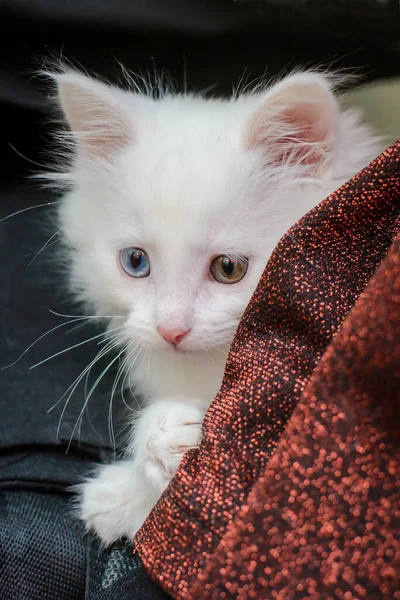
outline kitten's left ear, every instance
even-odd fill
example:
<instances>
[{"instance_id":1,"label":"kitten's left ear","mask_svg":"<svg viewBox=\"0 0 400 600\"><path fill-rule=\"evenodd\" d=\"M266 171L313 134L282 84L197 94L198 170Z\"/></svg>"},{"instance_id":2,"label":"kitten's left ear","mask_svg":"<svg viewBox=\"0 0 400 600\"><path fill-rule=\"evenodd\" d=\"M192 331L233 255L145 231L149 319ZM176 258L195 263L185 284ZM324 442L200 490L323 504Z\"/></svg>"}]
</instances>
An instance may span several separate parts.
<instances>
[{"instance_id":1,"label":"kitten's left ear","mask_svg":"<svg viewBox=\"0 0 400 600\"><path fill-rule=\"evenodd\" d=\"M289 77L271 88L264 97L263 103L248 124L246 134L246 147L251 148L260 148L264 153L268 164L292 166L297 167L299 175L307 177L318 177L328 168L332 158L337 114L337 103L326 77L313 73L301 73Z\"/></svg>"},{"instance_id":2,"label":"kitten's left ear","mask_svg":"<svg viewBox=\"0 0 400 600\"><path fill-rule=\"evenodd\" d=\"M101 82L74 72L67 72L53 76L57 85L59 103L68 123L80 151L93 157L109 158L115 152L129 145L133 140L133 125L129 117L125 102L125 92L119 89L111 87Z\"/></svg>"}]
</instances>

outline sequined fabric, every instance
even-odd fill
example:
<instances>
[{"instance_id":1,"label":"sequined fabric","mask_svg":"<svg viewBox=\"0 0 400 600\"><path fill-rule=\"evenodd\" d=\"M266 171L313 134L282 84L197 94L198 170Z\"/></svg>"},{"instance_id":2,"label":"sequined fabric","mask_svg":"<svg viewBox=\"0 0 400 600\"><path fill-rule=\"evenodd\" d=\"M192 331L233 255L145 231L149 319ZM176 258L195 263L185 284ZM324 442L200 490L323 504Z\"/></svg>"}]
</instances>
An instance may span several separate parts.
<instances>
[{"instance_id":1,"label":"sequined fabric","mask_svg":"<svg viewBox=\"0 0 400 600\"><path fill-rule=\"evenodd\" d=\"M203 573L198 574L199 582L186 597L191 598L234 599L343 598L347 600L358 598L400 598L400 342L400 239L399 237L378 272L345 321L338 335L323 357L293 414L265 473L260 477Z\"/></svg>"},{"instance_id":2,"label":"sequined fabric","mask_svg":"<svg viewBox=\"0 0 400 600\"><path fill-rule=\"evenodd\" d=\"M258 599L325 598L398 598L400 568L394 564L399 558L399 491L395 481L399 474L398 435L395 408L400 399L400 333L399 244L394 241L399 230L400 200L400 143L396 143L357 176L304 217L282 238L269 262L240 325L229 355L222 387L204 420L204 440L200 449L188 453L171 485L136 538L136 547L145 566L154 579L175 598L254 598Z\"/></svg>"}]
</instances>

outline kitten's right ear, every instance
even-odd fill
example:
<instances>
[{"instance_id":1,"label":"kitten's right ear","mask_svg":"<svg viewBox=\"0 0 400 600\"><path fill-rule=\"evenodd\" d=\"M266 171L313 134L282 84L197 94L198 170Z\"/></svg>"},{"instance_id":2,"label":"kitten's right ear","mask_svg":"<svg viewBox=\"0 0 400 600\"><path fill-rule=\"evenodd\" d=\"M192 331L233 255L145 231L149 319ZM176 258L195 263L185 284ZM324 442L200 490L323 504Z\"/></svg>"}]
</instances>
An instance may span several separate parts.
<instances>
[{"instance_id":1,"label":"kitten's right ear","mask_svg":"<svg viewBox=\"0 0 400 600\"><path fill-rule=\"evenodd\" d=\"M118 89L114 89L103 83L78 73L67 73L52 75L56 83L59 103L75 139L81 152L95 157L108 158L117 151L131 144L134 138L133 126L124 103L124 92Z\"/></svg>"}]
</instances>

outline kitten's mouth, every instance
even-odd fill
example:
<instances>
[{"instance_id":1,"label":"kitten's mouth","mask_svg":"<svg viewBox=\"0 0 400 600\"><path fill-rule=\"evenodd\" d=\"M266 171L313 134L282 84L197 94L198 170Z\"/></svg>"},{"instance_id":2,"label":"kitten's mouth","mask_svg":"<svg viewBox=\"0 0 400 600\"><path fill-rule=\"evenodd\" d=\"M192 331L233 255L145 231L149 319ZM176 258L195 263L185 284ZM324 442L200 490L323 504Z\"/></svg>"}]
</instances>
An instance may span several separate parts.
<instances>
[{"instance_id":1,"label":"kitten's mouth","mask_svg":"<svg viewBox=\"0 0 400 600\"><path fill-rule=\"evenodd\" d=\"M168 343L168 349L169 347L170 351L175 352L182 354L187 353L188 351L184 349L178 344Z\"/></svg>"},{"instance_id":2,"label":"kitten's mouth","mask_svg":"<svg viewBox=\"0 0 400 600\"><path fill-rule=\"evenodd\" d=\"M188 343L183 344L179 344L165 343L167 344L163 345L165 352L169 352L174 354L183 355L190 355L194 353L196 353L196 348L191 347L191 345L186 344Z\"/></svg>"},{"instance_id":3,"label":"kitten's mouth","mask_svg":"<svg viewBox=\"0 0 400 600\"><path fill-rule=\"evenodd\" d=\"M169 329L163 326L159 325L156 330L165 341L168 345L168 347L177 352L182 351L181 344L183 339L190 333L190 329L175 328Z\"/></svg>"}]
</instances>

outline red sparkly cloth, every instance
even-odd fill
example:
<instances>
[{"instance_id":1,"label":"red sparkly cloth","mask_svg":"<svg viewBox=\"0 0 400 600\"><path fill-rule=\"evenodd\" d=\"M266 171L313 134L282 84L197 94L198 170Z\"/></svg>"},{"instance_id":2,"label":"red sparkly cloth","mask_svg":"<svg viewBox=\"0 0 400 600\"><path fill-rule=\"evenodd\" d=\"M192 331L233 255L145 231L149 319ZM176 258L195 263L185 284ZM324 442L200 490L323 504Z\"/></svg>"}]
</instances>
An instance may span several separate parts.
<instances>
[{"instance_id":1,"label":"red sparkly cloth","mask_svg":"<svg viewBox=\"0 0 400 600\"><path fill-rule=\"evenodd\" d=\"M291 228L275 249L239 327L231 349L221 390L205 417L202 448L188 453L171 485L136 537L137 549L148 572L174 599L323 599L400 599L400 242L395 238L400 230L400 141Z\"/></svg>"}]
</instances>

